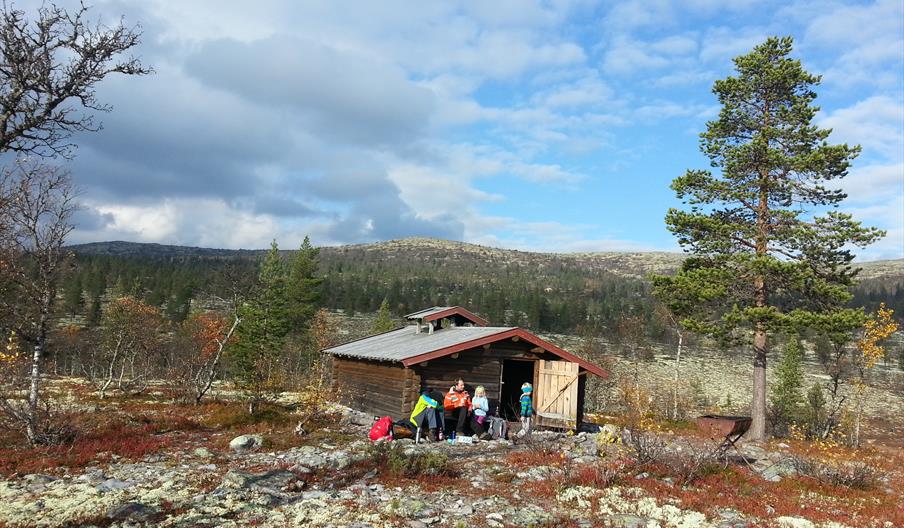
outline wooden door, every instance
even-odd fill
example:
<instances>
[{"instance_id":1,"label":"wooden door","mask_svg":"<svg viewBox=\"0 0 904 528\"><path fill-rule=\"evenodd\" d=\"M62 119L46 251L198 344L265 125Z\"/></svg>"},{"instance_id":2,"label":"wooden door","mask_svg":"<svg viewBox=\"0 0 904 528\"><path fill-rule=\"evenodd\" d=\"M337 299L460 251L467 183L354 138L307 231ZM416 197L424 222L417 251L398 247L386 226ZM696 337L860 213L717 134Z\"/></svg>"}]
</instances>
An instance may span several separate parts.
<instances>
[{"instance_id":1,"label":"wooden door","mask_svg":"<svg viewBox=\"0 0 904 528\"><path fill-rule=\"evenodd\" d=\"M535 387L536 421L538 426L552 427L569 429L576 427L577 423L579 365L573 362L540 360L539 364L538 381Z\"/></svg>"}]
</instances>

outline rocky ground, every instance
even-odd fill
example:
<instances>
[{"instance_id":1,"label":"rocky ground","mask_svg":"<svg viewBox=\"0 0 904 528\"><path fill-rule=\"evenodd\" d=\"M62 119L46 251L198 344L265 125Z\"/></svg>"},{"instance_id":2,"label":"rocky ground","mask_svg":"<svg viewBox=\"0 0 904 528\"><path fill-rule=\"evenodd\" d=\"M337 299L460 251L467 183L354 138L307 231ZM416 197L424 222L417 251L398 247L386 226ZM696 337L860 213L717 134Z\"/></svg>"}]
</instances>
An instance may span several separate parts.
<instances>
[{"instance_id":1,"label":"rocky ground","mask_svg":"<svg viewBox=\"0 0 904 528\"><path fill-rule=\"evenodd\" d=\"M707 505L709 489L697 491L670 477L618 466L618 458L624 455L623 430L610 425L600 433L570 435L538 431L530 442L482 441L475 444L415 443L410 439L398 439L389 445L374 446L366 437L370 417L345 409L332 427L334 441L321 434L314 443L281 449L268 448L267 435L247 435L234 439L227 448L222 442L185 444L134 460L100 457L107 462L48 474L16 475L0 482L0 526L175 526L448 527L557 527L745 527L766 526L835 528L869 526L891 528L900 518L861 518L855 523L834 521L832 512L811 517L787 514L780 497L782 481L795 476L785 444L764 446L748 445L742 449L754 462L749 478L774 489L742 507ZM871 494L897 501L902 513L901 497L887 478ZM816 489L806 500L821 504L829 500ZM838 518L851 519L836 508ZM414 471L407 464L420 460ZM671 436L671 443L685 441Z\"/></svg>"}]
</instances>

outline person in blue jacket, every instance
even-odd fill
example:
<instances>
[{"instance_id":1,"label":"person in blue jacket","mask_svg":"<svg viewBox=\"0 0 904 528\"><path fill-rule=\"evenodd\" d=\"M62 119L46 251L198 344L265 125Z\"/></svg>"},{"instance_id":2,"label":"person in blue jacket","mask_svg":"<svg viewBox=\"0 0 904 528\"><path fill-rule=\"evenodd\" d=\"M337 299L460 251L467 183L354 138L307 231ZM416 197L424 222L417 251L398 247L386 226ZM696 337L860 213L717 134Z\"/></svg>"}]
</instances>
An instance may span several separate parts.
<instances>
[{"instance_id":1,"label":"person in blue jacket","mask_svg":"<svg viewBox=\"0 0 904 528\"><path fill-rule=\"evenodd\" d=\"M532 418L534 414L534 409L532 401L532 385L526 381L522 386L522 394L520 398L520 410L519 414L522 427L517 436L521 439L525 437L529 438L531 433Z\"/></svg>"}]
</instances>

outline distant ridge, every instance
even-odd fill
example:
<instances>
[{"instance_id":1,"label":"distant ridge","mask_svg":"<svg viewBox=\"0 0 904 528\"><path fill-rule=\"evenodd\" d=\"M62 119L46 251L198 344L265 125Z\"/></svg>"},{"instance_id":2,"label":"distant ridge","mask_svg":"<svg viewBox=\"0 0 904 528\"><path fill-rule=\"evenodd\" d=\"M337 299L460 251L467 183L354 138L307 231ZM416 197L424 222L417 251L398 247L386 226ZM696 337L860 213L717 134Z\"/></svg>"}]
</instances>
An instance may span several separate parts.
<instances>
[{"instance_id":1,"label":"distant ridge","mask_svg":"<svg viewBox=\"0 0 904 528\"><path fill-rule=\"evenodd\" d=\"M167 258L176 257L217 257L221 258L236 257L252 257L263 253L267 250L227 249L204 248L188 246L166 245L154 243L142 243L122 241L106 241L72 245L66 247L79 255L101 255L127 257Z\"/></svg>"},{"instance_id":2,"label":"distant ridge","mask_svg":"<svg viewBox=\"0 0 904 528\"><path fill-rule=\"evenodd\" d=\"M357 254L379 254L387 260L403 259L413 262L457 261L465 257L495 264L501 268L540 269L566 266L592 272L605 272L632 278L642 278L652 273L673 273L685 258L683 253L659 252L611 252L545 253L496 248L463 242L419 237L370 243L323 247L320 252L324 260L342 260L344 255L350 258ZM265 253L267 249L220 249L119 241L109 241L72 245L67 248L80 255L104 255L122 257L156 258L255 258ZM896 259L861 263L861 279L886 278L904 279L904 259Z\"/></svg>"}]
</instances>

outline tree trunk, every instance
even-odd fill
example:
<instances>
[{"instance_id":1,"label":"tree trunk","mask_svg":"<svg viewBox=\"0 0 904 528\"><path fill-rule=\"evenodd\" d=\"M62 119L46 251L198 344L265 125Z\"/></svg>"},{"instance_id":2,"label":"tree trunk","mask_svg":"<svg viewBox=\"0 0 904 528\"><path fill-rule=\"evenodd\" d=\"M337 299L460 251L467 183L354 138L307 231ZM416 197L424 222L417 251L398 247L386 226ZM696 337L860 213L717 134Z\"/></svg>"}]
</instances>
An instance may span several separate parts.
<instances>
[{"instance_id":1,"label":"tree trunk","mask_svg":"<svg viewBox=\"0 0 904 528\"><path fill-rule=\"evenodd\" d=\"M762 323L757 323L754 335L754 350L753 397L751 414L752 422L748 438L754 440L766 440L766 377L767 355L767 335Z\"/></svg>"},{"instance_id":2,"label":"tree trunk","mask_svg":"<svg viewBox=\"0 0 904 528\"><path fill-rule=\"evenodd\" d=\"M762 441L766 439L766 405L767 391L766 372L768 347L766 325L761 321L756 321L754 327L753 345L754 349L753 374L753 394L751 414L752 422L748 437L753 440ZM769 177L768 171L760 171L759 197L756 222L757 234L755 252L758 258L765 257L768 253L769 227L768 183ZM765 308L767 304L767 293L766 278L758 270L754 280L754 305L758 308ZM767 110L767 125L769 115Z\"/></svg>"},{"instance_id":3,"label":"tree trunk","mask_svg":"<svg viewBox=\"0 0 904 528\"><path fill-rule=\"evenodd\" d=\"M678 420L678 398L680 374L680 363L683 341L683 333L679 331L677 332L678 338L678 343L676 356L674 378L673 399L672 420Z\"/></svg>"}]
</instances>

